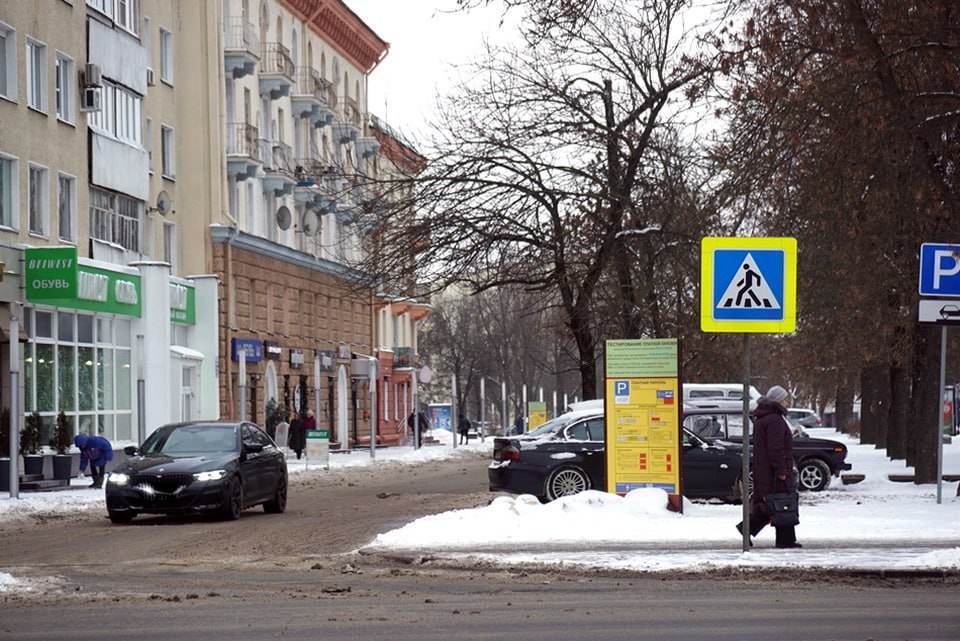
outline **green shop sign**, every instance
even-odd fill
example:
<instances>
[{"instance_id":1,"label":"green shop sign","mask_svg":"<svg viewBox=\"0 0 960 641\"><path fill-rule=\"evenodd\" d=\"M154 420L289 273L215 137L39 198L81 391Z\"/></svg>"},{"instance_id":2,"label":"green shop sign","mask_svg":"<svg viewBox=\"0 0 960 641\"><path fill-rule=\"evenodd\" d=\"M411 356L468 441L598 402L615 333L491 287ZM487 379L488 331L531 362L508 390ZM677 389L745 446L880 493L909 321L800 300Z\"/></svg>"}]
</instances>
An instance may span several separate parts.
<instances>
[{"instance_id":1,"label":"green shop sign","mask_svg":"<svg viewBox=\"0 0 960 641\"><path fill-rule=\"evenodd\" d=\"M172 282L170 284L171 318L172 323L192 325L196 324L196 305L195 288L189 285Z\"/></svg>"},{"instance_id":2,"label":"green shop sign","mask_svg":"<svg viewBox=\"0 0 960 641\"><path fill-rule=\"evenodd\" d=\"M66 258L51 259L52 254L42 253L32 257L32 249L27 250L25 277L27 282L27 300L53 306L103 313L140 317L142 312L141 293L141 280L139 276L77 263L75 248L65 248L72 251L74 270L72 275L66 273L65 263L49 262L56 259L65 262ZM56 283L50 284L42 281L66 280L73 277L72 287ZM53 274L52 269L60 269L59 275ZM53 290L57 295L50 295Z\"/></svg>"},{"instance_id":3,"label":"green shop sign","mask_svg":"<svg viewBox=\"0 0 960 641\"><path fill-rule=\"evenodd\" d=\"M25 265L26 297L28 301L46 302L57 299L69 299L77 297L78 275L77 247L43 247L41 248L28 248L25 252Z\"/></svg>"}]
</instances>

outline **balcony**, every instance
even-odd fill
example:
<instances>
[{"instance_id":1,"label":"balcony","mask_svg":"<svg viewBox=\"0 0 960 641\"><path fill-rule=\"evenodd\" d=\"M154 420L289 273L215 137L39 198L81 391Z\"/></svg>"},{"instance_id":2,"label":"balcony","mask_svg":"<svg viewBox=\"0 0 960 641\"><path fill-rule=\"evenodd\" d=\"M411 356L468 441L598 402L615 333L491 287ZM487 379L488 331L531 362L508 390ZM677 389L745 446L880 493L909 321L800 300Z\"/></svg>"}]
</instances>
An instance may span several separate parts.
<instances>
[{"instance_id":1,"label":"balcony","mask_svg":"<svg viewBox=\"0 0 960 641\"><path fill-rule=\"evenodd\" d=\"M380 149L381 145L378 139L374 137L359 137L356 141L356 149L359 156L363 158L368 158L377 154Z\"/></svg>"},{"instance_id":2,"label":"balcony","mask_svg":"<svg viewBox=\"0 0 960 641\"><path fill-rule=\"evenodd\" d=\"M259 37L256 29L253 24L247 22L241 17L232 17L224 21L224 63L226 72L235 79L254 73L256 66L260 59L260 52Z\"/></svg>"},{"instance_id":3,"label":"balcony","mask_svg":"<svg viewBox=\"0 0 960 641\"><path fill-rule=\"evenodd\" d=\"M243 180L255 176L262 163L258 142L258 131L256 127L245 123L228 123L227 128L227 158L228 172L230 176L236 176L237 180Z\"/></svg>"},{"instance_id":4,"label":"balcony","mask_svg":"<svg viewBox=\"0 0 960 641\"><path fill-rule=\"evenodd\" d=\"M291 102L294 113L302 118L309 118L315 127L322 127L330 123L333 119L333 112L329 104L329 94L330 83L322 78L318 72L311 67L301 67L297 69L296 82L291 95Z\"/></svg>"},{"instance_id":5,"label":"balcony","mask_svg":"<svg viewBox=\"0 0 960 641\"><path fill-rule=\"evenodd\" d=\"M395 346L392 351L394 352L393 370L404 369L412 369L416 366L418 358L411 347L399 347Z\"/></svg>"},{"instance_id":6,"label":"balcony","mask_svg":"<svg viewBox=\"0 0 960 641\"><path fill-rule=\"evenodd\" d=\"M295 67L289 51L285 46L280 43L273 42L263 44L260 62L259 85L261 95L269 95L272 101L289 95L294 84L295 72Z\"/></svg>"},{"instance_id":7,"label":"balcony","mask_svg":"<svg viewBox=\"0 0 960 641\"><path fill-rule=\"evenodd\" d=\"M294 195L297 202L301 204L312 204L317 207L321 206L321 201L328 195L325 184L326 177L334 171L333 167L321 160L318 152L314 151L309 158L297 159L294 173L296 181L294 189Z\"/></svg>"},{"instance_id":8,"label":"balcony","mask_svg":"<svg viewBox=\"0 0 960 641\"><path fill-rule=\"evenodd\" d=\"M284 143L261 139L260 143L261 153L264 159L263 166L263 186L265 191L272 190L278 197L291 193L296 182L294 175L294 165L292 161L292 150L290 146Z\"/></svg>"},{"instance_id":9,"label":"balcony","mask_svg":"<svg viewBox=\"0 0 960 641\"><path fill-rule=\"evenodd\" d=\"M355 100L349 97L345 97L341 102L337 118L333 125L332 132L335 140L341 144L345 144L356 140L362 130L362 117Z\"/></svg>"}]
</instances>

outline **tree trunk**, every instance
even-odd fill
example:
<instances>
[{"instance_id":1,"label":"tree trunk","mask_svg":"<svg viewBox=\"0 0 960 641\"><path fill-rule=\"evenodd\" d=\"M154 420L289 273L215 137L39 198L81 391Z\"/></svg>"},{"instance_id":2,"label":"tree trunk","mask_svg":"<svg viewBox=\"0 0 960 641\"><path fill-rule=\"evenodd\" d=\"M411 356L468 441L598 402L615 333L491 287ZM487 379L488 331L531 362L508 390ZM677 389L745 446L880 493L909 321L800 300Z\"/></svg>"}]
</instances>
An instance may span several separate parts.
<instances>
[{"instance_id":1,"label":"tree trunk","mask_svg":"<svg viewBox=\"0 0 960 641\"><path fill-rule=\"evenodd\" d=\"M879 426L881 413L880 405L882 401L882 385L877 373L880 366L874 363L866 363L861 370L861 410L860 443L865 444L876 444L878 434L880 430Z\"/></svg>"},{"instance_id":2,"label":"tree trunk","mask_svg":"<svg viewBox=\"0 0 960 641\"><path fill-rule=\"evenodd\" d=\"M937 440L940 436L941 407L939 409L939 338L940 328L934 326L918 325L914 332L913 390L910 415L912 419L908 432L907 463L915 468L915 483L936 483L936 470Z\"/></svg>"},{"instance_id":3,"label":"tree trunk","mask_svg":"<svg viewBox=\"0 0 960 641\"><path fill-rule=\"evenodd\" d=\"M890 409L892 404L892 392L890 376L890 367L886 364L876 366L874 373L871 377L874 382L877 396L874 411L876 418L876 439L875 444L877 449L885 449L887 445L889 426Z\"/></svg>"},{"instance_id":4,"label":"tree trunk","mask_svg":"<svg viewBox=\"0 0 960 641\"><path fill-rule=\"evenodd\" d=\"M890 368L891 400L887 441L887 451L888 457L894 460L902 460L906 458L907 421L909 416L910 394L910 378L906 368L899 364Z\"/></svg>"},{"instance_id":5,"label":"tree trunk","mask_svg":"<svg viewBox=\"0 0 960 641\"><path fill-rule=\"evenodd\" d=\"M841 371L838 380L838 385L836 393L835 410L835 427L842 432L846 433L850 433L854 418L853 409L853 403L854 391L851 384L851 376L849 372Z\"/></svg>"},{"instance_id":6,"label":"tree trunk","mask_svg":"<svg viewBox=\"0 0 960 641\"><path fill-rule=\"evenodd\" d=\"M586 320L579 315L573 315L570 321L570 328L577 344L579 359L578 366L581 376L582 399L597 399L596 358L596 344L590 327Z\"/></svg>"}]
</instances>

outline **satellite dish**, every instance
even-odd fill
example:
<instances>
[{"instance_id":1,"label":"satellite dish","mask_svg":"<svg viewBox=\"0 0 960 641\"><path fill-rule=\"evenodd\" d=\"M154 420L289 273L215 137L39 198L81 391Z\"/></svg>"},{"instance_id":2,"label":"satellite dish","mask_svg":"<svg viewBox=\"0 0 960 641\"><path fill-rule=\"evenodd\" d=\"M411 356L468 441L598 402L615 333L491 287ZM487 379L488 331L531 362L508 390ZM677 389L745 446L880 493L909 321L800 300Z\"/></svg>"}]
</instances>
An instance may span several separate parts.
<instances>
[{"instance_id":1,"label":"satellite dish","mask_svg":"<svg viewBox=\"0 0 960 641\"><path fill-rule=\"evenodd\" d=\"M280 229L285 231L289 229L292 223L292 214L287 206L281 206L277 211L275 216L276 224Z\"/></svg>"},{"instance_id":2,"label":"satellite dish","mask_svg":"<svg viewBox=\"0 0 960 641\"><path fill-rule=\"evenodd\" d=\"M156 206L150 209L151 212L157 212L165 216L172 212L173 203L172 199L166 191L160 191L157 196Z\"/></svg>"},{"instance_id":3,"label":"satellite dish","mask_svg":"<svg viewBox=\"0 0 960 641\"><path fill-rule=\"evenodd\" d=\"M301 229L304 234L308 236L314 236L319 229L319 217L313 209L306 209L301 220Z\"/></svg>"}]
</instances>

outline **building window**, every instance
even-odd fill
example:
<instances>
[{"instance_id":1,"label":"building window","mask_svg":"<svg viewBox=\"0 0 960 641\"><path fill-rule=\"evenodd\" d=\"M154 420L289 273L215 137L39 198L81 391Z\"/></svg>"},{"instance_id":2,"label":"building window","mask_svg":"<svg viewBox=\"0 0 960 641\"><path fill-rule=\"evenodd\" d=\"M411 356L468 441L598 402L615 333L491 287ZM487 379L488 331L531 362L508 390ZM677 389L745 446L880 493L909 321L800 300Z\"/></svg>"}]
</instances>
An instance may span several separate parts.
<instances>
[{"instance_id":1,"label":"building window","mask_svg":"<svg viewBox=\"0 0 960 641\"><path fill-rule=\"evenodd\" d=\"M129 251L141 253L140 222L143 218L144 203L124 195L112 193L101 189L90 188L90 234L93 238L117 245Z\"/></svg>"},{"instance_id":2,"label":"building window","mask_svg":"<svg viewBox=\"0 0 960 641\"><path fill-rule=\"evenodd\" d=\"M76 93L74 67L73 60L58 52L56 64L56 103L57 115L60 120L70 123L74 123L74 97Z\"/></svg>"},{"instance_id":3,"label":"building window","mask_svg":"<svg viewBox=\"0 0 960 641\"><path fill-rule=\"evenodd\" d=\"M76 242L75 231L76 209L76 178L61 174L58 177L58 228L59 238L65 241L72 242Z\"/></svg>"},{"instance_id":4,"label":"building window","mask_svg":"<svg viewBox=\"0 0 960 641\"><path fill-rule=\"evenodd\" d=\"M104 80L102 91L102 103L100 111L92 112L88 115L88 125L98 133L108 135L118 140L134 146L141 146L143 141L142 110L142 99L140 95Z\"/></svg>"},{"instance_id":5,"label":"building window","mask_svg":"<svg viewBox=\"0 0 960 641\"><path fill-rule=\"evenodd\" d=\"M125 30L136 36L139 35L139 0L116 0L114 20L116 24Z\"/></svg>"},{"instance_id":6,"label":"building window","mask_svg":"<svg viewBox=\"0 0 960 641\"><path fill-rule=\"evenodd\" d=\"M14 157L0 156L0 227L15 228L18 222L15 217L18 206L18 162Z\"/></svg>"},{"instance_id":7,"label":"building window","mask_svg":"<svg viewBox=\"0 0 960 641\"><path fill-rule=\"evenodd\" d=\"M163 260L171 265L171 273L175 273L176 259L176 228L174 223L164 223L163 232Z\"/></svg>"},{"instance_id":8,"label":"building window","mask_svg":"<svg viewBox=\"0 0 960 641\"><path fill-rule=\"evenodd\" d=\"M49 193L48 172L46 168L30 164L29 169L29 232L36 235L45 236L47 232L47 225L49 206Z\"/></svg>"},{"instance_id":9,"label":"building window","mask_svg":"<svg viewBox=\"0 0 960 641\"><path fill-rule=\"evenodd\" d=\"M166 178L175 178L175 138L173 129L166 126L161 126L161 133L162 175Z\"/></svg>"},{"instance_id":10,"label":"building window","mask_svg":"<svg viewBox=\"0 0 960 641\"><path fill-rule=\"evenodd\" d=\"M152 139L153 123L152 119L148 118L145 121L143 139L144 143L144 147L148 154L148 169L150 174L153 175L153 141Z\"/></svg>"},{"instance_id":11,"label":"building window","mask_svg":"<svg viewBox=\"0 0 960 641\"><path fill-rule=\"evenodd\" d=\"M95 9L105 15L112 18L114 14L114 4L115 0L87 0L87 5Z\"/></svg>"},{"instance_id":12,"label":"building window","mask_svg":"<svg viewBox=\"0 0 960 641\"><path fill-rule=\"evenodd\" d=\"M174 65L173 34L163 29L160 29L160 65L161 67L160 72L161 80L172 85L174 77Z\"/></svg>"},{"instance_id":13,"label":"building window","mask_svg":"<svg viewBox=\"0 0 960 641\"><path fill-rule=\"evenodd\" d=\"M17 98L16 38L16 32L10 27L0 22L0 96L13 100Z\"/></svg>"},{"instance_id":14,"label":"building window","mask_svg":"<svg viewBox=\"0 0 960 641\"><path fill-rule=\"evenodd\" d=\"M34 40L28 40L26 46L27 61L26 66L26 73L28 89L28 106L36 111L46 112L47 99L46 95L47 79L47 72L46 68L47 62L46 46Z\"/></svg>"},{"instance_id":15,"label":"building window","mask_svg":"<svg viewBox=\"0 0 960 641\"><path fill-rule=\"evenodd\" d=\"M72 427L73 433L100 434L115 442L133 440L132 399L131 321L122 317L96 316L65 310L25 309L24 313L25 329L29 336L29 343L25 345L23 360L25 413L40 412L42 423L41 442L46 443L52 438L57 412L63 411Z\"/></svg>"}]
</instances>

